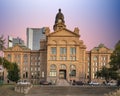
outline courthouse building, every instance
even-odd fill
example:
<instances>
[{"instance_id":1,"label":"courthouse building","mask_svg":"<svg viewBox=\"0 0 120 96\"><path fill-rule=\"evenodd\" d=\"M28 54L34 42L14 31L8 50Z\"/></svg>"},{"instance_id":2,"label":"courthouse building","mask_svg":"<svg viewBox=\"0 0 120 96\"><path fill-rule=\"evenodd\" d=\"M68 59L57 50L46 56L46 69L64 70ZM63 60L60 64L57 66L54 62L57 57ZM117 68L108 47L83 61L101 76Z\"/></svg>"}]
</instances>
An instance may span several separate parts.
<instances>
[{"instance_id":1,"label":"courthouse building","mask_svg":"<svg viewBox=\"0 0 120 96\"><path fill-rule=\"evenodd\" d=\"M19 45L19 44L5 50L4 49L5 58L12 62L16 62L18 65L20 69L20 76L22 80L28 80L32 82L33 83L39 83L40 80L45 80L55 82L60 79L64 79L68 81L74 80L78 80L86 82L89 80L97 80L95 76L95 72L101 68L103 66L108 66L108 64L110 60L110 56L112 52L113 51L109 49L102 44L101 44L97 47L93 48L91 51L87 51L83 40L81 40L80 35L79 28L74 28L74 31L68 30L65 24L64 16L61 11L61 9L59 9L59 11L56 16L55 19L55 23L53 27L54 31L55 32L50 32L50 29L47 27L44 28L45 37L47 37L45 39L41 39L39 44L40 48L39 50L32 50L28 48L25 46Z\"/></svg>"}]
</instances>

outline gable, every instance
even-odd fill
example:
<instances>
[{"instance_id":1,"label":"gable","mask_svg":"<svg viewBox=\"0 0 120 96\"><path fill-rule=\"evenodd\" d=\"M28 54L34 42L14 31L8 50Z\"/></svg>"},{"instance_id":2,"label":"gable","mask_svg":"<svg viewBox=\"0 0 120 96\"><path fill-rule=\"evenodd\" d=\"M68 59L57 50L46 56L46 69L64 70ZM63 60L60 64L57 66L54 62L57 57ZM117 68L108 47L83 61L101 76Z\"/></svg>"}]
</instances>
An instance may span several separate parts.
<instances>
[{"instance_id":1,"label":"gable","mask_svg":"<svg viewBox=\"0 0 120 96\"><path fill-rule=\"evenodd\" d=\"M64 29L54 32L50 33L49 36L58 37L76 37L74 36L79 37L79 34L76 34L76 33L66 29Z\"/></svg>"},{"instance_id":2,"label":"gable","mask_svg":"<svg viewBox=\"0 0 120 96\"><path fill-rule=\"evenodd\" d=\"M27 51L31 50L25 46L20 45L16 45L14 46L6 49L3 51L18 51L29 50Z\"/></svg>"},{"instance_id":3,"label":"gable","mask_svg":"<svg viewBox=\"0 0 120 96\"><path fill-rule=\"evenodd\" d=\"M99 49L99 52L104 53L109 51L109 49L105 47L103 47Z\"/></svg>"},{"instance_id":4,"label":"gable","mask_svg":"<svg viewBox=\"0 0 120 96\"><path fill-rule=\"evenodd\" d=\"M17 45L13 47L12 50L15 51L22 51L22 48L19 46Z\"/></svg>"}]
</instances>

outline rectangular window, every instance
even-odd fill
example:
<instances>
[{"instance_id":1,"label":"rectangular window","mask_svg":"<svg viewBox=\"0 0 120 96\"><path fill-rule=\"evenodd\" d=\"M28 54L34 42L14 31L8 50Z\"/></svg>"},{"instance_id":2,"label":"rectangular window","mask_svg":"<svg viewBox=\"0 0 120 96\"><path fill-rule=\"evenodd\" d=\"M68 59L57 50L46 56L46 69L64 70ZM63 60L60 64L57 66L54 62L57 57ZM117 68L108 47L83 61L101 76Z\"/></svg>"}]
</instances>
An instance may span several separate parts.
<instances>
[{"instance_id":1,"label":"rectangular window","mask_svg":"<svg viewBox=\"0 0 120 96\"><path fill-rule=\"evenodd\" d=\"M76 48L75 47L71 47L70 49L70 53L71 55L75 55L76 53Z\"/></svg>"},{"instance_id":2,"label":"rectangular window","mask_svg":"<svg viewBox=\"0 0 120 96\"><path fill-rule=\"evenodd\" d=\"M40 71L40 68L38 68L38 71Z\"/></svg>"},{"instance_id":3,"label":"rectangular window","mask_svg":"<svg viewBox=\"0 0 120 96\"><path fill-rule=\"evenodd\" d=\"M8 54L8 60L11 61L11 54Z\"/></svg>"},{"instance_id":4,"label":"rectangular window","mask_svg":"<svg viewBox=\"0 0 120 96\"><path fill-rule=\"evenodd\" d=\"M70 76L76 76L76 70L71 70Z\"/></svg>"},{"instance_id":5,"label":"rectangular window","mask_svg":"<svg viewBox=\"0 0 120 96\"><path fill-rule=\"evenodd\" d=\"M38 65L40 65L40 62L38 62Z\"/></svg>"},{"instance_id":6,"label":"rectangular window","mask_svg":"<svg viewBox=\"0 0 120 96\"><path fill-rule=\"evenodd\" d=\"M60 54L62 55L67 53L66 50L66 48L65 47L61 47L60 50Z\"/></svg>"},{"instance_id":7,"label":"rectangular window","mask_svg":"<svg viewBox=\"0 0 120 96\"><path fill-rule=\"evenodd\" d=\"M96 67L98 65L97 61L96 63Z\"/></svg>"},{"instance_id":8,"label":"rectangular window","mask_svg":"<svg viewBox=\"0 0 120 96\"><path fill-rule=\"evenodd\" d=\"M51 54L56 54L56 47L52 47L51 50Z\"/></svg>"},{"instance_id":9,"label":"rectangular window","mask_svg":"<svg viewBox=\"0 0 120 96\"><path fill-rule=\"evenodd\" d=\"M42 72L42 76L44 79L44 72Z\"/></svg>"},{"instance_id":10,"label":"rectangular window","mask_svg":"<svg viewBox=\"0 0 120 96\"><path fill-rule=\"evenodd\" d=\"M33 71L33 68L31 66L31 71Z\"/></svg>"},{"instance_id":11,"label":"rectangular window","mask_svg":"<svg viewBox=\"0 0 120 96\"><path fill-rule=\"evenodd\" d=\"M88 74L89 72L89 67L88 69Z\"/></svg>"},{"instance_id":12,"label":"rectangular window","mask_svg":"<svg viewBox=\"0 0 120 96\"><path fill-rule=\"evenodd\" d=\"M57 76L56 71L50 71L50 76L56 76L56 74Z\"/></svg>"},{"instance_id":13,"label":"rectangular window","mask_svg":"<svg viewBox=\"0 0 120 96\"><path fill-rule=\"evenodd\" d=\"M97 69L96 67L96 71L97 73Z\"/></svg>"}]
</instances>

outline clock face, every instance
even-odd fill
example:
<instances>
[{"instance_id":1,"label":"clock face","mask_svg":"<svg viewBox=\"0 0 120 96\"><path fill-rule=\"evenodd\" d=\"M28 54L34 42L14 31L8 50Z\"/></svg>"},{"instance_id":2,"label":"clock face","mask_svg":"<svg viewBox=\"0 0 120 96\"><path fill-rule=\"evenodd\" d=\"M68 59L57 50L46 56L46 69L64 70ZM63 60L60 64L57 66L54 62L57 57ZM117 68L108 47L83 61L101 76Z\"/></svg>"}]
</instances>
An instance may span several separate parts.
<instances>
[{"instance_id":1,"label":"clock face","mask_svg":"<svg viewBox=\"0 0 120 96\"><path fill-rule=\"evenodd\" d=\"M63 21L60 19L59 18L58 23L61 23Z\"/></svg>"}]
</instances>

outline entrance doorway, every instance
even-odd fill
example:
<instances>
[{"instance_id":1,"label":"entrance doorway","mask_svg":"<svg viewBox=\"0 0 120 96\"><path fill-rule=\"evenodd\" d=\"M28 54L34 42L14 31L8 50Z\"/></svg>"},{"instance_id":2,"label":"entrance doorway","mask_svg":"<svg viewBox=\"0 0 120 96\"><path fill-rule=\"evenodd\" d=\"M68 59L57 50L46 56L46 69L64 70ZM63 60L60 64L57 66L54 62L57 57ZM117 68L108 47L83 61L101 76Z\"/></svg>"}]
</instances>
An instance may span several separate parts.
<instances>
[{"instance_id":1,"label":"entrance doorway","mask_svg":"<svg viewBox=\"0 0 120 96\"><path fill-rule=\"evenodd\" d=\"M62 79L66 79L66 70L59 70L59 78Z\"/></svg>"}]
</instances>

